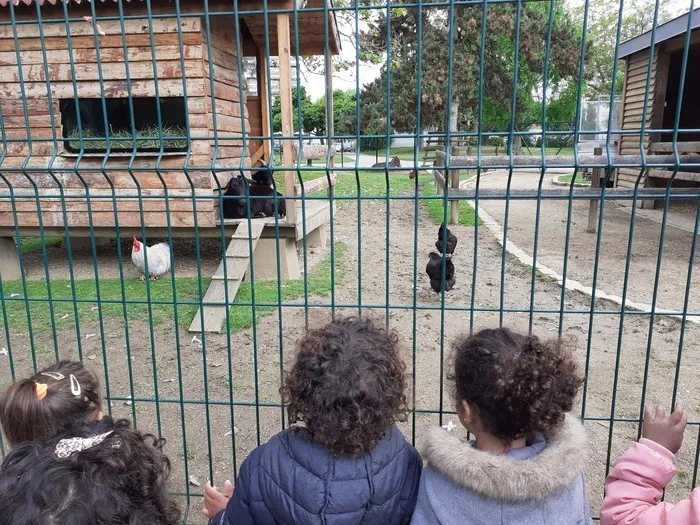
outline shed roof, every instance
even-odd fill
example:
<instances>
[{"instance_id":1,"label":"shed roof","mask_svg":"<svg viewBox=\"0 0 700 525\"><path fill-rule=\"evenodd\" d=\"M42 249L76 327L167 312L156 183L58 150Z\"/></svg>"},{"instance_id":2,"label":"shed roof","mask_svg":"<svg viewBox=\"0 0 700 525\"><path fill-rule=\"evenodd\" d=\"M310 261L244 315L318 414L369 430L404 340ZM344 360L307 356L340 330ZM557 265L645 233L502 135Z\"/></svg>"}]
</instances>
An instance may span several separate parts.
<instances>
[{"instance_id":1,"label":"shed roof","mask_svg":"<svg viewBox=\"0 0 700 525\"><path fill-rule=\"evenodd\" d=\"M333 6L332 0L268 0L267 4L269 9L267 35L272 56L277 55L277 29L272 12L276 9L291 9L296 1L298 20L295 24L294 15L290 15L291 53L296 55L296 28L297 23L299 28L299 55L321 55L325 53L326 46L325 29L326 12L322 11L326 4ZM252 37L258 47L265 48L265 18L263 14L243 14L245 36ZM329 51L335 55L340 54L341 46L335 12L331 11L328 15ZM221 11L229 12L233 10L231 0L210 0L208 8L211 14ZM263 9L263 0L238 0L238 8L242 11L259 11ZM0 7L8 7L11 1L15 6L23 7L34 4L35 0L0 0ZM59 6L62 0L38 0L39 5ZM89 4L92 0L63 0L76 6ZM256 51L244 43L244 53L255 55ZM99 0L99 4L105 5L116 4L118 0ZM190 0L187 6L190 10L203 0ZM125 0L135 6L142 5L143 0ZM125 4L125 12L130 8Z\"/></svg>"},{"instance_id":2,"label":"shed roof","mask_svg":"<svg viewBox=\"0 0 700 525\"><path fill-rule=\"evenodd\" d=\"M700 26L700 7L690 12L686 13L661 25L657 26L655 34L655 45L687 32L688 26L688 17L692 15L691 26L691 31ZM618 58L624 58L637 52L647 49L651 46L652 30L650 30L620 44L618 48Z\"/></svg>"}]
</instances>

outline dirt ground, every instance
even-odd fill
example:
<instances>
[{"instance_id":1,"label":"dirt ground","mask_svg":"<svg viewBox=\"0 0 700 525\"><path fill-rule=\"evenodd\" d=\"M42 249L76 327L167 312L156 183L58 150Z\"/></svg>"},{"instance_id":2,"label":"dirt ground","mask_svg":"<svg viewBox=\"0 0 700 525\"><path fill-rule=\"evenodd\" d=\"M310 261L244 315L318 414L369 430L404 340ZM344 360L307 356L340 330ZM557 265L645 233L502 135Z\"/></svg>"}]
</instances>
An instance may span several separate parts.
<instances>
[{"instance_id":1,"label":"dirt ground","mask_svg":"<svg viewBox=\"0 0 700 525\"><path fill-rule=\"evenodd\" d=\"M302 302L260 319L255 328L228 335L207 335L201 344L169 321L152 331L142 319L128 319L128 346L123 318L105 320L104 334L82 342L86 362L103 376L107 369L109 382L102 383L112 400L112 415L134 419L139 428L161 434L169 440L166 449L173 463L172 490L181 495L188 523L206 523L199 513L201 489L187 482L190 475L203 482L211 478L218 484L235 475L236 468L251 450L284 427L283 412L278 406L281 369L293 359L295 343L308 326L318 326L331 318L330 296L309 298L308 309ZM334 218L335 241L347 244L345 280L335 288L336 313L354 314L361 299L363 314L385 321L400 334L417 410L443 412L443 424L453 419L450 386L444 379L452 339L470 329L499 325L503 251L487 228L479 227L475 277L473 273L475 228L467 226L451 227L460 240L454 258L458 283L446 297L444 317L440 310L441 300L430 289L424 269L438 230L421 208L416 233L413 201L399 200L390 205L389 237L386 231L386 205L381 201L362 202L361 246L358 242L357 203L340 203ZM643 393L647 402L670 403L677 369L679 395L692 414L685 443L679 455L679 472L665 495L670 502L686 496L691 487L700 411L700 384L696 379L700 356L700 327L687 322L682 355L679 362L680 321L658 316L650 332L649 315L626 314L621 321L618 306L600 301L594 306L601 314L559 313L562 289L549 279L536 278L532 330L544 337L556 336L561 321L564 334L577 338L577 358L588 379L574 412L587 418L585 425L591 439L591 455L586 472L590 500L595 516L601 504L609 440L612 435L610 458L615 460L637 436L636 422L615 422L611 434L609 421L615 395L615 418L637 420ZM609 293L620 294L630 215L607 206L601 247L599 286ZM688 269L689 234L669 229L666 233L658 301L663 308L680 308ZM659 226L647 220L636 223L629 289L630 299L650 302L658 247ZM543 203L539 252L542 263L561 271L567 210L565 201ZM585 234L587 203L574 204L568 275L584 283L591 278L595 236ZM532 272L509 256L503 269L505 310L530 308ZM535 212L533 202L512 201L508 237L530 254L532 248ZM32 363L27 333L10 333L15 374L20 377L31 373ZM439 414L416 413L401 428L420 447L426 426L440 424ZM76 357L76 330L66 330L57 335L60 357ZM564 298L565 310L591 310L590 297L568 291ZM519 330L528 330L530 313L503 311L503 323ZM101 250L99 265L108 273L114 250L108 246ZM10 381L8 356L0 356L0 385ZM489 202L483 207L502 224L501 202ZM214 246L205 267L209 273L217 266L220 248ZM40 366L54 359L52 342L46 339L51 351L37 355ZM43 276L40 258L31 261L30 275ZM184 268L190 268L186 246L178 249ZM484 177L483 186L499 187L498 176ZM690 302L692 313L700 310L696 292ZM99 333L99 327L90 326L82 330ZM5 335L0 332L0 346L5 346ZM159 403L147 401L158 393ZM419 256L414 270L414 249ZM643 383L648 360L648 381Z\"/></svg>"}]
</instances>

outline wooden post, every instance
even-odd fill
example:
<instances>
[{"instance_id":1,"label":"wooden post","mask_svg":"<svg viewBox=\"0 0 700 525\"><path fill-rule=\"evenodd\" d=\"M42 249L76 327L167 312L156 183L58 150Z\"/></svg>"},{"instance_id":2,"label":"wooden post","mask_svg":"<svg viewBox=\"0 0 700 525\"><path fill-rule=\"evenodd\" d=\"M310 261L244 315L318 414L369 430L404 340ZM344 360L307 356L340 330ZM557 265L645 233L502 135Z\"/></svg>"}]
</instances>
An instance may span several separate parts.
<instances>
[{"instance_id":1,"label":"wooden post","mask_svg":"<svg viewBox=\"0 0 700 525\"><path fill-rule=\"evenodd\" d=\"M334 134L334 116L333 93L333 57L328 46L325 52L325 66L326 98L326 129L328 137L328 146L330 154L329 160L330 164L329 168L334 167L334 154L335 156L334 142L332 138ZM329 186L328 191L329 198L330 197L332 189Z\"/></svg>"},{"instance_id":2,"label":"wooden post","mask_svg":"<svg viewBox=\"0 0 700 525\"><path fill-rule=\"evenodd\" d=\"M289 19L289 13L277 14L277 28L280 80L279 78L282 127L282 133L284 137L293 137L293 114L291 80L291 57L290 53L291 45ZM283 139L283 167L292 168L294 164L294 157L293 138ZM294 171L285 171L285 195L294 197ZM296 200L288 200L286 222L296 224Z\"/></svg>"},{"instance_id":3,"label":"wooden post","mask_svg":"<svg viewBox=\"0 0 700 525\"><path fill-rule=\"evenodd\" d=\"M589 233L594 233L597 231L598 213L599 203L597 199L590 199L589 206L588 224L587 231ZM594 188L600 188L600 182L603 169L601 168L595 168L592 170L591 187ZM594 149L594 155L602 155L602 147L598 147Z\"/></svg>"},{"instance_id":4,"label":"wooden post","mask_svg":"<svg viewBox=\"0 0 700 525\"><path fill-rule=\"evenodd\" d=\"M265 162L269 164L271 160L272 144L271 121L270 123L269 100L267 70L267 59L265 49L261 46L258 50L257 63L258 93L261 102L262 134L268 139L263 139L264 157Z\"/></svg>"}]
</instances>

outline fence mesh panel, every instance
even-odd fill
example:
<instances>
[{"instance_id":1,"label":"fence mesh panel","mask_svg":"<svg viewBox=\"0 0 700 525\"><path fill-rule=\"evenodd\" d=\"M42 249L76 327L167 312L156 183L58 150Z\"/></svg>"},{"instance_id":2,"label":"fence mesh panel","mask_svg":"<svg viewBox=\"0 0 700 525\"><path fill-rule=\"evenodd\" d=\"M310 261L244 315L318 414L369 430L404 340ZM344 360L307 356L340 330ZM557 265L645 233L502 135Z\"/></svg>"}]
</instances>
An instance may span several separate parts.
<instances>
[{"instance_id":1,"label":"fence mesh panel","mask_svg":"<svg viewBox=\"0 0 700 525\"><path fill-rule=\"evenodd\" d=\"M60 358L80 359L100 374L108 413L165 438L173 469L170 488L181 500L186 523L200 523L201 482L233 477L249 452L288 425L279 389L299 337L339 314L373 317L398 331L411 381L411 417L401 427L408 439L419 445L427 425L457 422L448 380L450 340L480 328L505 325L545 337L573 336L585 381L574 412L584 421L594 451L586 473L591 506L597 516L610 463L640 436L642 409L650 402L673 404L681 397L692 414L676 477L666 492L671 501L685 496L698 480L700 390L694 376L700 359L700 297L695 293L700 167L700 125L688 101L697 81L696 13L667 22L658 0L646 7L655 13L647 34L627 43L624 0L605 7L610 22L599 32L602 4L519 0L474 0L377 2L262 0L35 2L0 1L0 388ZM424 269L443 222L457 235L454 289L433 292ZM265 162L271 168L274 192L249 179ZM131 259L136 238L150 248ZM604 44L610 58L601 69Z\"/></svg>"}]
</instances>

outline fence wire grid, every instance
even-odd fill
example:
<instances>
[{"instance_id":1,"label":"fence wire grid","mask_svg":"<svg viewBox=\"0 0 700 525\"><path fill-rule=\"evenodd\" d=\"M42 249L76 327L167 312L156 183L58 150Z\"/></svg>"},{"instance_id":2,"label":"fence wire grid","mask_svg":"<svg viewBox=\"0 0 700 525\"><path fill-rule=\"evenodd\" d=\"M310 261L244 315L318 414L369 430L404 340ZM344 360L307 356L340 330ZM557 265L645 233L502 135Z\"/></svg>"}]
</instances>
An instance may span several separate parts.
<instances>
[{"instance_id":1,"label":"fence wire grid","mask_svg":"<svg viewBox=\"0 0 700 525\"><path fill-rule=\"evenodd\" d=\"M694 11L666 23L658 0L648 2L654 20L644 37L623 44L625 1L611 2L609 72L589 97L600 5L585 0L574 13L566 2L523 0L378 1L257 0L37 2L0 2L0 388L60 358L78 358L100 375L108 414L131 419L137 428L165 437L173 469L170 489L181 499L185 523L202 523L200 482L231 479L249 452L288 425L278 389L299 337L337 315L370 316L398 331L411 381L411 416L401 427L408 439L419 446L426 426L457 421L446 376L452 338L477 329L502 325L548 337L574 337L584 382L575 410L589 432L593 454L586 473L593 514L598 515L609 465L640 435L642 410L649 401L670 405L682 398L691 415L676 477L665 493L668 500L682 499L697 482L700 441L700 388L695 376L700 360L700 296L695 292L700 169L700 124L687 100L698 79L693 65L700 53L692 33L700 18ZM443 222L457 236L454 289L432 291L424 269ZM272 168L274 192L261 196L248 178L242 181L243 218L226 217L228 179L260 170L263 161ZM608 108L622 105L600 130L581 117L590 97ZM167 256L147 249L142 273L132 261L134 237L150 246L164 241L171 248ZM568 93L570 126L561 124L563 92ZM311 124L313 95L323 115ZM263 203L273 208L265 219L255 215Z\"/></svg>"}]
</instances>

